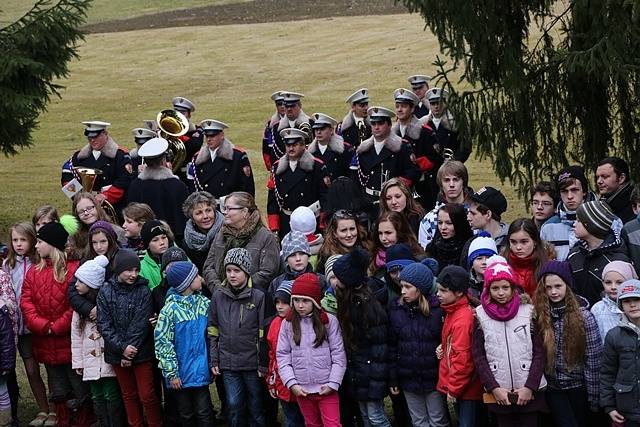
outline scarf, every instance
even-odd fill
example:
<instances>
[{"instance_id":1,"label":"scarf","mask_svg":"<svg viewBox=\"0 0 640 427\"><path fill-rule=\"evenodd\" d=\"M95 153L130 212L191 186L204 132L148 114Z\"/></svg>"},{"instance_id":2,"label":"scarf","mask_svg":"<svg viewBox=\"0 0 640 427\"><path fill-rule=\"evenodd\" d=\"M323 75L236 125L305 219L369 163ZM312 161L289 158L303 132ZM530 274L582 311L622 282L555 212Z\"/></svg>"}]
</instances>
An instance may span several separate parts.
<instances>
[{"instance_id":1,"label":"scarf","mask_svg":"<svg viewBox=\"0 0 640 427\"><path fill-rule=\"evenodd\" d=\"M498 321L506 321L510 320L516 316L518 312L520 304L520 298L518 293L514 291L514 294L510 301L505 304L498 304L490 298L489 292L489 288L486 286L481 295L481 305L489 317Z\"/></svg>"},{"instance_id":2,"label":"scarf","mask_svg":"<svg viewBox=\"0 0 640 427\"><path fill-rule=\"evenodd\" d=\"M222 234L224 243L224 249L223 254L219 261L218 276L221 282L225 279L224 259L228 251L233 248L244 248L251 241L258 231L263 226L261 222L261 217L259 211L255 210L249 217L243 226L244 227L238 229L224 225L219 229Z\"/></svg>"},{"instance_id":3,"label":"scarf","mask_svg":"<svg viewBox=\"0 0 640 427\"><path fill-rule=\"evenodd\" d=\"M200 252L204 252L208 251L215 237L223 224L223 217L221 213L216 212L214 224L212 226L205 234L199 231L194 225L192 219L188 220L185 227L183 239L188 248Z\"/></svg>"},{"instance_id":4,"label":"scarf","mask_svg":"<svg viewBox=\"0 0 640 427\"><path fill-rule=\"evenodd\" d=\"M462 251L466 243L466 242L455 237L444 239L439 232L437 232L433 241L429 244L425 250L429 255L438 261L440 270L441 269L449 265L458 265Z\"/></svg>"},{"instance_id":5,"label":"scarf","mask_svg":"<svg viewBox=\"0 0 640 427\"><path fill-rule=\"evenodd\" d=\"M375 263L376 268L381 268L386 267L386 251L384 248L380 248L376 254Z\"/></svg>"}]
</instances>

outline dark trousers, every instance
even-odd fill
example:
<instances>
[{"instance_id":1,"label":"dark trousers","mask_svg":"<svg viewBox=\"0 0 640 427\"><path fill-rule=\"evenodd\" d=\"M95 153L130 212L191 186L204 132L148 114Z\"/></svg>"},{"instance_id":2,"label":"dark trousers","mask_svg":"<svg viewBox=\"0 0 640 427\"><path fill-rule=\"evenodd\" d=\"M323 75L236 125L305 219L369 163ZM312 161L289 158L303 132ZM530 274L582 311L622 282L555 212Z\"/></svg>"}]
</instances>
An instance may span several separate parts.
<instances>
[{"instance_id":1,"label":"dark trousers","mask_svg":"<svg viewBox=\"0 0 640 427\"><path fill-rule=\"evenodd\" d=\"M344 427L362 427L364 424L360 412L358 402L352 398L344 388L340 387L338 391L339 395L340 419L341 425Z\"/></svg>"},{"instance_id":2,"label":"dark trousers","mask_svg":"<svg viewBox=\"0 0 640 427\"><path fill-rule=\"evenodd\" d=\"M394 423L395 427L411 427L412 423L404 393L401 391L398 395L390 394L392 404Z\"/></svg>"},{"instance_id":3,"label":"dark trousers","mask_svg":"<svg viewBox=\"0 0 640 427\"><path fill-rule=\"evenodd\" d=\"M264 427L266 424L263 409L263 396L262 381L258 376L257 370L247 371L230 371L226 370L222 372L225 388L227 404L227 423L229 427L243 427L247 425L254 427Z\"/></svg>"},{"instance_id":4,"label":"dark trousers","mask_svg":"<svg viewBox=\"0 0 640 427\"><path fill-rule=\"evenodd\" d=\"M587 416L589 412L589 405L587 399L587 395L585 387L581 387L565 390L560 390L549 387L546 392L546 401L551 413L555 427L582 427L587 425Z\"/></svg>"},{"instance_id":5,"label":"dark trousers","mask_svg":"<svg viewBox=\"0 0 640 427\"><path fill-rule=\"evenodd\" d=\"M494 414L497 419L498 427L537 427L538 423L538 412L533 412L529 413L500 414Z\"/></svg>"},{"instance_id":6,"label":"dark trousers","mask_svg":"<svg viewBox=\"0 0 640 427\"><path fill-rule=\"evenodd\" d=\"M180 419L183 426L198 427L209 427L213 425L213 414L211 404L211 400L208 386L203 386L199 387L191 387L172 391L173 396L177 404Z\"/></svg>"},{"instance_id":7,"label":"dark trousers","mask_svg":"<svg viewBox=\"0 0 640 427\"><path fill-rule=\"evenodd\" d=\"M304 418L297 403L298 402L290 402L279 400L283 411L284 417L284 423L285 427L304 427L305 423Z\"/></svg>"}]
</instances>

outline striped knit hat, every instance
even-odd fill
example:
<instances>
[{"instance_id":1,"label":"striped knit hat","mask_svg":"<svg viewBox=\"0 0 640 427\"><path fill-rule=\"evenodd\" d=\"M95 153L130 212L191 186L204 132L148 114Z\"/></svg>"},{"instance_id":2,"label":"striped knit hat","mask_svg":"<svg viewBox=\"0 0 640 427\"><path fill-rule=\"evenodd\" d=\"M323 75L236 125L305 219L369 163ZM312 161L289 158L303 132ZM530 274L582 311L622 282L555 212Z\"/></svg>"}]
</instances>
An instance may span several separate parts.
<instances>
[{"instance_id":1,"label":"striped knit hat","mask_svg":"<svg viewBox=\"0 0 640 427\"><path fill-rule=\"evenodd\" d=\"M576 212L577 219L593 237L604 239L611 229L613 223L616 218L615 214L611 210L607 203L600 201L589 201L591 202L586 202L579 206Z\"/></svg>"}]
</instances>

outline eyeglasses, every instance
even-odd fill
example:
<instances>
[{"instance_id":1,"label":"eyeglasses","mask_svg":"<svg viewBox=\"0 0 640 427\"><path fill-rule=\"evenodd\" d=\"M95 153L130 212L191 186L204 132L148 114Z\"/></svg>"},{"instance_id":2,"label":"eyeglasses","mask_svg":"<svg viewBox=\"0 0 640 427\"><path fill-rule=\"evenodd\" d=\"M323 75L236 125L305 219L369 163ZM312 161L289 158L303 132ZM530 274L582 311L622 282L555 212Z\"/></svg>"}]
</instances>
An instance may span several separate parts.
<instances>
[{"instance_id":1,"label":"eyeglasses","mask_svg":"<svg viewBox=\"0 0 640 427\"><path fill-rule=\"evenodd\" d=\"M236 207L222 206L221 209L222 212L225 213L229 211L238 210L246 209L243 207Z\"/></svg>"},{"instance_id":2,"label":"eyeglasses","mask_svg":"<svg viewBox=\"0 0 640 427\"><path fill-rule=\"evenodd\" d=\"M531 204L534 207L543 207L548 208L553 206L553 202L545 201L532 201Z\"/></svg>"},{"instance_id":3,"label":"eyeglasses","mask_svg":"<svg viewBox=\"0 0 640 427\"><path fill-rule=\"evenodd\" d=\"M341 209L337 211L332 215L337 219L356 219L356 213L351 210Z\"/></svg>"},{"instance_id":4,"label":"eyeglasses","mask_svg":"<svg viewBox=\"0 0 640 427\"><path fill-rule=\"evenodd\" d=\"M77 211L78 216L82 216L89 213L97 208L95 206L91 206L84 209L80 210Z\"/></svg>"}]
</instances>

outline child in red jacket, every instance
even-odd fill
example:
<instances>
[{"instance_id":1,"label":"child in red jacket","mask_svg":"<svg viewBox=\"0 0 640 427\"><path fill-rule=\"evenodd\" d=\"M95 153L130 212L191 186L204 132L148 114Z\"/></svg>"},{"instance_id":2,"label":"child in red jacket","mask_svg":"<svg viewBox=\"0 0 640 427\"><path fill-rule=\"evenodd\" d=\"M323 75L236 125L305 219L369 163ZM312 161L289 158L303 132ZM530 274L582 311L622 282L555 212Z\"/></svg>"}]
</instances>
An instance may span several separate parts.
<instances>
[{"instance_id":1,"label":"child in red jacket","mask_svg":"<svg viewBox=\"0 0 640 427\"><path fill-rule=\"evenodd\" d=\"M49 380L50 390L50 400L55 404L57 416L57 427L66 427L72 424L70 408L78 410L74 425L89 426L94 420L87 386L82 382L82 378L71 368L71 340L70 336L72 311L66 296L69 283L78 267L78 261L68 261L65 252L68 237L68 233L60 223L52 222L44 225L38 230L36 249L41 259L39 263L27 271L23 284L20 306L24 316L26 327L32 332L33 352L36 361L45 364Z\"/></svg>"},{"instance_id":2,"label":"child in red jacket","mask_svg":"<svg viewBox=\"0 0 640 427\"><path fill-rule=\"evenodd\" d=\"M278 363L276 357L277 344L280 330L283 321L291 309L290 301L291 297L292 281L284 280L278 287L274 293L273 298L275 305L277 314L272 321L268 330L267 339L269 362L266 380L270 395L275 399L279 399L285 418L285 426L290 427L305 427L304 418L300 410L295 397L287 387L283 384L278 371Z\"/></svg>"},{"instance_id":3,"label":"child in red jacket","mask_svg":"<svg viewBox=\"0 0 640 427\"><path fill-rule=\"evenodd\" d=\"M481 384L475 373L475 369L472 354L472 336L474 324L474 313L469 304L467 293L469 285L469 276L466 270L461 267L452 265L444 268L440 273L437 279L437 294L442 310L446 313L442 331L442 344L436 355L441 359L439 370L439 378L437 386L437 390L447 395L447 400L454 405L458 419L459 427L474 427L484 425L482 397L483 392Z\"/></svg>"}]
</instances>

